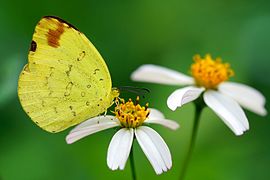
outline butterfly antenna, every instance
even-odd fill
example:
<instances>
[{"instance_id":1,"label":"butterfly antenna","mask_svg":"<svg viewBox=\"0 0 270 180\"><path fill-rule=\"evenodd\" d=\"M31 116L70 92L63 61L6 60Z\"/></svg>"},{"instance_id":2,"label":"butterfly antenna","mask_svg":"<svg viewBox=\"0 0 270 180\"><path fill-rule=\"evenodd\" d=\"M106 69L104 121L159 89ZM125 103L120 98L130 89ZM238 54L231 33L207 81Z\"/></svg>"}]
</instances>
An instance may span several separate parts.
<instances>
[{"instance_id":1,"label":"butterfly antenna","mask_svg":"<svg viewBox=\"0 0 270 180\"><path fill-rule=\"evenodd\" d=\"M123 91L130 92L143 97L144 99L145 97L144 95L148 94L149 92L150 94L150 90L146 88L139 87L127 86L121 86L117 88L121 91Z\"/></svg>"}]
</instances>

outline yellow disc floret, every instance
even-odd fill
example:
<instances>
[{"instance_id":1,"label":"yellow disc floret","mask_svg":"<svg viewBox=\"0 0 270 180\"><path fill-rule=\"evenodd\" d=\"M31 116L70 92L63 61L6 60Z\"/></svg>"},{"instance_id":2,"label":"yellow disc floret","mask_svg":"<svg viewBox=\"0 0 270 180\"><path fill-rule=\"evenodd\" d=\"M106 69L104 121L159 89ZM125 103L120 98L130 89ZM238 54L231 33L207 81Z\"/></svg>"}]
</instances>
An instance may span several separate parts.
<instances>
[{"instance_id":1,"label":"yellow disc floret","mask_svg":"<svg viewBox=\"0 0 270 180\"><path fill-rule=\"evenodd\" d=\"M135 103L130 99L126 102L125 103L124 99L120 99L120 102L116 102L116 105L114 113L119 120L121 125L124 127L129 128L135 128L143 124L143 123L149 115L150 111L148 108L148 102L145 106L145 107L140 105L139 102L139 98L138 96Z\"/></svg>"},{"instance_id":2,"label":"yellow disc floret","mask_svg":"<svg viewBox=\"0 0 270 180\"><path fill-rule=\"evenodd\" d=\"M194 78L197 86L202 86L208 89L215 89L220 83L225 81L229 79L229 77L233 76L234 74L233 70L231 69L229 64L227 63L222 63L222 61L219 57L214 60L212 58L208 53L203 59L200 55L195 55L194 58L195 64L194 62L191 66L191 71L192 75Z\"/></svg>"}]
</instances>

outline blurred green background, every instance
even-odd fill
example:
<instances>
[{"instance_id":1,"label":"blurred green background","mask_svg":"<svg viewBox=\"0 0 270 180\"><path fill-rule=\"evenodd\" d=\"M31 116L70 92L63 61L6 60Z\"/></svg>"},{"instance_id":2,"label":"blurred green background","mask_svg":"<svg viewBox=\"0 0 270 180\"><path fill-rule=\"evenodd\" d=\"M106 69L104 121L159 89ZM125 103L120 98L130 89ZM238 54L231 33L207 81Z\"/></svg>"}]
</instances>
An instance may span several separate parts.
<instances>
[{"instance_id":1,"label":"blurred green background","mask_svg":"<svg viewBox=\"0 0 270 180\"><path fill-rule=\"evenodd\" d=\"M194 108L192 102L175 112L170 111L166 105L166 100L169 94L178 87L130 82L130 73L140 65L146 63L151 63L165 66L188 74L192 56L197 53L203 54L210 53L215 57L219 56L230 63L236 74L231 80L245 83L259 89L270 101L270 61L269 57L270 45L270 1L264 0L211 0L201 1L197 0L183 1L179 0L167 1L149 1L145 0L129 1L80 0L63 2L52 0L45 1L15 0L0 0L0 20L1 24L0 33L0 112L1 116L0 137L0 180L33 180L64 179L68 180L81 179L131 179L130 167L128 162L124 171L112 171L107 168L106 161L107 148L115 130L107 130L88 137L72 145L67 145L64 140L69 130L56 134L50 134L37 127L22 110L16 93L18 74L27 60L28 49L36 23L45 15L56 15L76 26L91 40L105 59L111 73L114 86L121 86L125 85L142 86L151 89L151 94L147 96L145 101L149 101L150 105L163 111L168 118L176 120L182 125L176 133L159 126L153 126L166 141L171 150L173 157L173 169L157 177L137 142L135 146L135 162L138 179L178 179L180 167L186 153L192 126ZM265 117L260 117L250 112L246 111L250 124L250 130L242 136L236 137L213 112L206 108L203 112L195 150L187 174L186 179L192 180L203 179L209 180L270 179L270 128L269 115ZM269 113L268 102L267 107Z\"/></svg>"}]
</instances>

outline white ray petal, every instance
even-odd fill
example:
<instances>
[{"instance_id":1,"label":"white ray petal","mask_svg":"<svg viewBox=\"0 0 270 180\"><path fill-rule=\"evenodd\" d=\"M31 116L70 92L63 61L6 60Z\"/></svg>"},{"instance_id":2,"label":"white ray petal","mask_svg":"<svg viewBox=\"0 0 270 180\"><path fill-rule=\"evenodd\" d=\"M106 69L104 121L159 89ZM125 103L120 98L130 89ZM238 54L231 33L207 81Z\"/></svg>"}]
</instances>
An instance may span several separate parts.
<instances>
[{"instance_id":1,"label":"white ray petal","mask_svg":"<svg viewBox=\"0 0 270 180\"><path fill-rule=\"evenodd\" d=\"M99 116L90 119L78 125L72 130L70 132L66 137L66 141L69 145L70 144L84 137L100 131L118 126L119 126L119 123L117 119L113 116Z\"/></svg>"},{"instance_id":2,"label":"white ray petal","mask_svg":"<svg viewBox=\"0 0 270 180\"><path fill-rule=\"evenodd\" d=\"M119 124L119 120L114 116L110 115L102 115L100 116L94 117L81 123L71 130L71 132L74 132L90 126L98 124L101 124L109 122L113 122Z\"/></svg>"},{"instance_id":3,"label":"white ray petal","mask_svg":"<svg viewBox=\"0 0 270 180\"><path fill-rule=\"evenodd\" d=\"M151 108L148 109L150 109L150 113L148 117L145 121L145 123L150 123L162 125L165 127L170 128L170 129L175 130L179 128L179 124L175 121L167 119L165 119L165 117L159 110Z\"/></svg>"},{"instance_id":4,"label":"white ray petal","mask_svg":"<svg viewBox=\"0 0 270 180\"><path fill-rule=\"evenodd\" d=\"M165 118L164 114L160 111L156 109L152 108L149 108L150 112L149 117L148 115L149 119L165 119Z\"/></svg>"},{"instance_id":5,"label":"white ray petal","mask_svg":"<svg viewBox=\"0 0 270 180\"><path fill-rule=\"evenodd\" d=\"M132 73L131 78L131 79L135 81L148 82L164 84L173 85L189 85L194 84L194 79L191 77L171 69L156 65L148 64L141 66Z\"/></svg>"},{"instance_id":6,"label":"white ray petal","mask_svg":"<svg viewBox=\"0 0 270 180\"><path fill-rule=\"evenodd\" d=\"M172 167L172 161L170 152L168 147L165 142L162 138L157 132L150 128L145 126L141 126L134 130L136 131L135 132L136 138L143 151L150 162L156 173L157 174L162 174L160 173L165 172Z\"/></svg>"},{"instance_id":7,"label":"white ray petal","mask_svg":"<svg viewBox=\"0 0 270 180\"><path fill-rule=\"evenodd\" d=\"M244 131L248 130L249 129L249 125L248 121L244 112L238 103L231 98L216 91L211 90L207 90L204 94L204 101L223 121L236 135L242 135Z\"/></svg>"},{"instance_id":8,"label":"white ray petal","mask_svg":"<svg viewBox=\"0 0 270 180\"><path fill-rule=\"evenodd\" d=\"M178 108L176 107L181 107L181 106L194 100L198 98L200 95L205 89L203 88L198 88L193 86L189 86L187 87L186 87L176 90L169 96L167 100L167 104L170 109L174 111Z\"/></svg>"},{"instance_id":9,"label":"white ray petal","mask_svg":"<svg viewBox=\"0 0 270 180\"><path fill-rule=\"evenodd\" d=\"M124 169L126 162L129 156L129 155L132 145L134 135L134 131L133 128L128 129L126 128L122 128L114 135L109 145L107 156L107 164L110 169L115 170L119 169L122 170Z\"/></svg>"},{"instance_id":10,"label":"white ray petal","mask_svg":"<svg viewBox=\"0 0 270 180\"><path fill-rule=\"evenodd\" d=\"M180 126L177 122L172 120L166 119L147 119L145 122L147 123L158 124L168 128L174 130L178 129Z\"/></svg>"},{"instance_id":11,"label":"white ray petal","mask_svg":"<svg viewBox=\"0 0 270 180\"><path fill-rule=\"evenodd\" d=\"M220 85L219 84L218 90L222 93L231 97L237 101L241 106L251 111L260 115L265 116L267 113L266 109L264 108L265 102L265 97L257 90L249 86L243 84L232 82L225 82Z\"/></svg>"}]
</instances>

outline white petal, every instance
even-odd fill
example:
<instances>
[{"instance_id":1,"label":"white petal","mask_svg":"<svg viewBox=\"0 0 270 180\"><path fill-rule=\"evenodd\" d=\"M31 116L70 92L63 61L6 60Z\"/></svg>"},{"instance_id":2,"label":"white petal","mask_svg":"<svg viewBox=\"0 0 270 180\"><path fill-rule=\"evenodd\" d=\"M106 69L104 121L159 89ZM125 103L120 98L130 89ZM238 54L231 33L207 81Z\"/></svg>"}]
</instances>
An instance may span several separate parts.
<instances>
[{"instance_id":1,"label":"white petal","mask_svg":"<svg viewBox=\"0 0 270 180\"><path fill-rule=\"evenodd\" d=\"M179 124L176 122L172 120L166 119L165 118L163 114L158 110L157 109L149 108L150 109L150 113L148 119L145 120L146 123L150 123L162 125L165 127L169 128L173 130L175 130L179 128Z\"/></svg>"},{"instance_id":2,"label":"white petal","mask_svg":"<svg viewBox=\"0 0 270 180\"><path fill-rule=\"evenodd\" d=\"M165 118L164 114L160 111L156 109L152 108L149 108L150 112L149 117L148 115L149 119L165 119Z\"/></svg>"},{"instance_id":3,"label":"white petal","mask_svg":"<svg viewBox=\"0 0 270 180\"><path fill-rule=\"evenodd\" d=\"M163 67L155 65L150 64L146 64L141 66L136 70L132 73L131 78L132 80L137 81L148 82L164 84L173 85L189 85L194 84L194 79L191 77L176 71Z\"/></svg>"},{"instance_id":4,"label":"white petal","mask_svg":"<svg viewBox=\"0 0 270 180\"><path fill-rule=\"evenodd\" d=\"M135 134L139 144L141 147L146 156L150 162L156 173L157 174L162 174L160 173L165 172L172 167L172 161L170 152L168 147L165 142L162 138L157 132L150 128L145 126L141 126L136 129L135 130Z\"/></svg>"},{"instance_id":5,"label":"white petal","mask_svg":"<svg viewBox=\"0 0 270 180\"><path fill-rule=\"evenodd\" d=\"M158 124L168 128L174 130L178 129L180 126L177 122L172 120L166 119L147 119L145 122L147 123Z\"/></svg>"},{"instance_id":6,"label":"white petal","mask_svg":"<svg viewBox=\"0 0 270 180\"><path fill-rule=\"evenodd\" d=\"M114 127L119 126L118 120L113 116L99 116L90 119L84 122L83 122L77 126L72 130L70 132L67 136L66 138L66 142L69 144L70 144L84 137L100 131Z\"/></svg>"},{"instance_id":7,"label":"white petal","mask_svg":"<svg viewBox=\"0 0 270 180\"><path fill-rule=\"evenodd\" d=\"M194 100L198 98L200 95L205 89L203 88L199 88L191 86L187 87L186 87L176 90L168 97L167 102L168 107L172 110L175 111L177 107L181 107L181 106Z\"/></svg>"},{"instance_id":8,"label":"white petal","mask_svg":"<svg viewBox=\"0 0 270 180\"><path fill-rule=\"evenodd\" d=\"M121 170L123 170L125 166L127 160L131 149L134 135L134 131L132 128L128 129L126 128L122 128L114 135L109 145L107 156L107 164L110 169L115 170L119 168Z\"/></svg>"},{"instance_id":9,"label":"white petal","mask_svg":"<svg viewBox=\"0 0 270 180\"><path fill-rule=\"evenodd\" d=\"M265 102L265 97L257 90L249 86L243 84L232 82L225 82L218 86L219 91L226 95L230 96L237 101L240 105L249 110L260 115L265 116L267 113L266 109L264 108Z\"/></svg>"},{"instance_id":10,"label":"white petal","mask_svg":"<svg viewBox=\"0 0 270 180\"><path fill-rule=\"evenodd\" d=\"M244 112L238 103L231 98L216 91L210 90L209 90L204 93L204 101L224 122L236 135L242 135L244 131L248 130L249 129L249 125L248 121Z\"/></svg>"}]
</instances>

